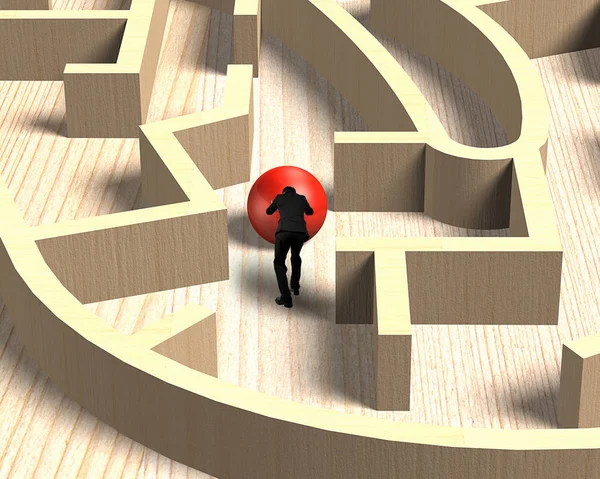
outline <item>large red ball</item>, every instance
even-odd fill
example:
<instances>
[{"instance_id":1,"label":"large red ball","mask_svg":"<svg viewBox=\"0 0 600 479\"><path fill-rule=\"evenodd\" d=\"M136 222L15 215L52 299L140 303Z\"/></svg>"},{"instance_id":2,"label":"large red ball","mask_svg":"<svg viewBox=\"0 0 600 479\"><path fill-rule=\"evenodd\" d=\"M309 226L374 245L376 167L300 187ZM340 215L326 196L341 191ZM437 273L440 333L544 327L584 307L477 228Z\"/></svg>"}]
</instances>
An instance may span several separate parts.
<instances>
[{"instance_id":1,"label":"large red ball","mask_svg":"<svg viewBox=\"0 0 600 479\"><path fill-rule=\"evenodd\" d=\"M279 212L277 211L272 215L267 215L266 210L278 194L281 194L284 187L291 186L295 188L297 193L306 197L314 212L311 216L305 215L308 232L311 238L319 231L325 220L327 212L327 199L325 191L319 181L309 172L301 168L293 166L281 166L269 170L259 177L251 188L248 199L247 208L248 217L254 229L262 238L271 243L275 243L275 234L279 219Z\"/></svg>"}]
</instances>

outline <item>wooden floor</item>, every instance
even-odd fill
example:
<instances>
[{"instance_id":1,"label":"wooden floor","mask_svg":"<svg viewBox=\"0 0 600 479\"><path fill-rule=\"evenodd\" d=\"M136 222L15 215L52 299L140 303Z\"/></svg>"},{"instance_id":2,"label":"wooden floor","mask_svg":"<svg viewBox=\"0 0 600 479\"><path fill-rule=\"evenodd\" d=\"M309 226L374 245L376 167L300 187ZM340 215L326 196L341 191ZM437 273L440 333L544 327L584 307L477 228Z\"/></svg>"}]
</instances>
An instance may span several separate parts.
<instances>
[{"instance_id":1,"label":"wooden floor","mask_svg":"<svg viewBox=\"0 0 600 479\"><path fill-rule=\"evenodd\" d=\"M371 409L373 391L370 326L335 325L334 236L457 236L506 235L506 231L472 231L451 227L418 214L384 213L329 213L323 229L303 250L302 294L291 311L274 304L277 289L272 267L272 248L254 233L245 215L245 202L252 182L218 191L229 210L230 281L88 305L115 328L129 334L192 301L218 311L219 375L223 380L291 400L352 413L406 421L468 427L509 428L555 428L561 343L600 330L600 50L589 51L535 60L545 85L552 111L547 173L565 252L559 326L413 326L412 411L382 414ZM137 207L139 187L139 148L136 140L67 139L65 135L64 95L62 82L0 82L0 172L29 226L126 210ZM0 477L203 477L210 477L174 462L128 439L100 422L69 399L32 363L15 333L10 316L2 306L0 330ZM285 164L307 168L321 180L332 201L332 132L368 128L338 93L305 62L272 37L264 37L260 79L255 81L256 132L251 181L268 169ZM172 0L148 122L218 106L222 100L226 66L230 59L232 17L183 0ZM454 139L467 144L486 147L504 144L504 133L475 95L431 61L391 41L381 39L419 86ZM128 0L62 0L55 8L127 8ZM339 2L365 22L368 0Z\"/></svg>"}]
</instances>

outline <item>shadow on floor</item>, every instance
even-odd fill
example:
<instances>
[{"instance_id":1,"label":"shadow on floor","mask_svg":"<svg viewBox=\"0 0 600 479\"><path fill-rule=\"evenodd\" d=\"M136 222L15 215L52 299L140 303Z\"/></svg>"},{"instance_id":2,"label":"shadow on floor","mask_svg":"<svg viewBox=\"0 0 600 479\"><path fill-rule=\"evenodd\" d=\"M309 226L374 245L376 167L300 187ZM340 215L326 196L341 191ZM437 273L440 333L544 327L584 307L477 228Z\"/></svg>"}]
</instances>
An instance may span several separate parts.
<instances>
[{"instance_id":1,"label":"shadow on floor","mask_svg":"<svg viewBox=\"0 0 600 479\"><path fill-rule=\"evenodd\" d=\"M182 57L181 62L193 67L197 70L205 69L206 71L225 76L227 73L227 68L228 64L233 63L232 38L233 34L233 15L228 13L224 13L216 9L211 9L207 30L203 36L201 32L197 32L197 37L192 40L195 43L201 42L202 48L199 55L194 54L195 48L188 47ZM200 10L206 8L191 0L185 0L185 3L197 5ZM216 45L216 51L208 51L208 45ZM223 29L226 34L221 33Z\"/></svg>"},{"instance_id":2,"label":"shadow on floor","mask_svg":"<svg viewBox=\"0 0 600 479\"><path fill-rule=\"evenodd\" d=\"M531 424L532 428L558 428L557 412L560 382L560 375L552 376L544 380L539 374L532 378L528 377L527 379L512 377L506 386L507 391L503 394L499 395L498 398L501 402L503 398L512 398L505 406L508 411L513 411L517 417L517 421L521 424L526 421ZM524 381L529 381L525 386Z\"/></svg>"},{"instance_id":3,"label":"shadow on floor","mask_svg":"<svg viewBox=\"0 0 600 479\"><path fill-rule=\"evenodd\" d=\"M48 116L38 116L29 127L34 131L40 132L48 132L61 137L67 137L67 129L66 114L57 112L56 114Z\"/></svg>"},{"instance_id":4,"label":"shadow on floor","mask_svg":"<svg viewBox=\"0 0 600 479\"><path fill-rule=\"evenodd\" d=\"M591 179L592 187L596 193L596 197L600 196L600 134L596 131L590 131L583 135L582 140L587 147L588 151L588 155L583 155L584 161L588 163L592 174ZM580 192L573 191L573 194L580 194ZM600 75L598 79L600 82Z\"/></svg>"},{"instance_id":5,"label":"shadow on floor","mask_svg":"<svg viewBox=\"0 0 600 479\"><path fill-rule=\"evenodd\" d=\"M558 377L548 386L541 383L534 384L532 391L524 391L520 396L519 400L516 400L514 406L516 411L521 413L535 422L536 427L551 428L558 428L557 412L560 381Z\"/></svg>"},{"instance_id":6,"label":"shadow on floor","mask_svg":"<svg viewBox=\"0 0 600 479\"><path fill-rule=\"evenodd\" d=\"M275 323L268 328L289 328L293 337L292 361L303 363L295 368L298 391L306 391L307 397L315 393L324 398L330 397L338 404L346 404L352 407L363 407L372 408L375 403L375 397L372 340L372 325L335 325L335 286L329 285L326 291L316 291L314 284L301 284L300 296L292 296L294 306L290 309L276 305L274 300L279 294L270 255L257 252L262 256L260 260L246 265L239 274L244 298L250 304L256 303L258 294L258 309Z\"/></svg>"},{"instance_id":7,"label":"shadow on floor","mask_svg":"<svg viewBox=\"0 0 600 479\"><path fill-rule=\"evenodd\" d=\"M89 187L97 189L98 196L104 198L109 197L113 197L113 202L110 207L110 213L114 213L140 209L144 207L141 198L141 178L139 172L129 174L125 173L123 176L117 177L111 176L110 178L102 177L93 177ZM108 211L102 214L108 214Z\"/></svg>"},{"instance_id":8,"label":"shadow on floor","mask_svg":"<svg viewBox=\"0 0 600 479\"><path fill-rule=\"evenodd\" d=\"M600 45L600 31L598 27L600 24L600 5L596 5L592 13L590 14L586 14L587 18L582 23L579 29L577 36L573 42L573 51L578 51L592 49L597 49ZM592 69L588 69L587 73L593 75L590 77L585 76L591 80L600 81L600 73L596 67ZM597 60L600 53L596 51L594 52L590 52L595 58ZM592 62L592 67L599 64L596 62Z\"/></svg>"},{"instance_id":9,"label":"shadow on floor","mask_svg":"<svg viewBox=\"0 0 600 479\"><path fill-rule=\"evenodd\" d=\"M273 245L259 236L253 228L245 211L241 212L236 212L228 211L228 233L229 241L239 246L252 248L261 251L273 251Z\"/></svg>"}]
</instances>

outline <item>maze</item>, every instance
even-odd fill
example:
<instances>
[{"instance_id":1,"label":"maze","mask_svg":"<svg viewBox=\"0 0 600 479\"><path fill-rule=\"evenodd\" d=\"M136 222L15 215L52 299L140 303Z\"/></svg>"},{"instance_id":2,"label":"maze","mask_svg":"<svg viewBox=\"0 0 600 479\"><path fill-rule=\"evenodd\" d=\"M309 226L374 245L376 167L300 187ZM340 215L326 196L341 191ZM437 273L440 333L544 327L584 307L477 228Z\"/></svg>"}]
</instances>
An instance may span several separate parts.
<instances>
[{"instance_id":1,"label":"maze","mask_svg":"<svg viewBox=\"0 0 600 479\"><path fill-rule=\"evenodd\" d=\"M557 325L563 253L545 174L549 111L544 89L530 58L600 46L600 34L588 33L595 6L591 1L371 0L370 22L374 29L429 56L465 82L488 105L506 132L508 145L494 148L470 147L452 140L415 84L379 41L336 2L325 0L204 0L198 3L233 14L234 64L228 66L225 101L219 108L152 123L145 122L166 21L167 0L133 0L129 11L54 11L42 2L0 2L0 77L5 80L64 80L69 137L139 138L144 209L28 228L5 185L0 188L0 291L29 354L65 393L116 430L175 460L218 477L417 477L593 477L600 464L600 334L563 345L558 416L561 429L505 430L448 427L388 421L299 404L227 383L217 378L217 312L192 304L130 336L120 333L83 306L88 303L228 279L227 209L213 190L249 181L254 127L253 78L259 76L261 30L267 32L300 54L348 100L373 131L334 133L334 207L336 211L420 212L450 225L476 229L508 229L508 238L336 238L336 323L372 325L377 410L410 410L411 324Z\"/></svg>"}]
</instances>

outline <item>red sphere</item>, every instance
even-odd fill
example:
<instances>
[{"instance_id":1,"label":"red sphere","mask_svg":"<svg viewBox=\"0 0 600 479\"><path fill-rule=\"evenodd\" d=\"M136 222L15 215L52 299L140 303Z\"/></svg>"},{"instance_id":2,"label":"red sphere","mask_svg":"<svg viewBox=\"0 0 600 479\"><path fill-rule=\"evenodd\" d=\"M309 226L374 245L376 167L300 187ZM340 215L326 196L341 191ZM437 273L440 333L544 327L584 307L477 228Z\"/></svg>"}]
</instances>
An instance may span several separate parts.
<instances>
[{"instance_id":1,"label":"red sphere","mask_svg":"<svg viewBox=\"0 0 600 479\"><path fill-rule=\"evenodd\" d=\"M305 215L308 232L311 238L319 231L325 220L327 212L327 199L325 191L319 181L310 173L304 169L293 166L280 166L267 171L258 178L250 190L247 206L248 217L254 229L262 238L271 243L275 243L275 234L280 216L278 210L272 215L266 215L266 210L278 194L282 193L284 187L291 186L295 188L297 193L306 197L314 212L311 216Z\"/></svg>"}]
</instances>

